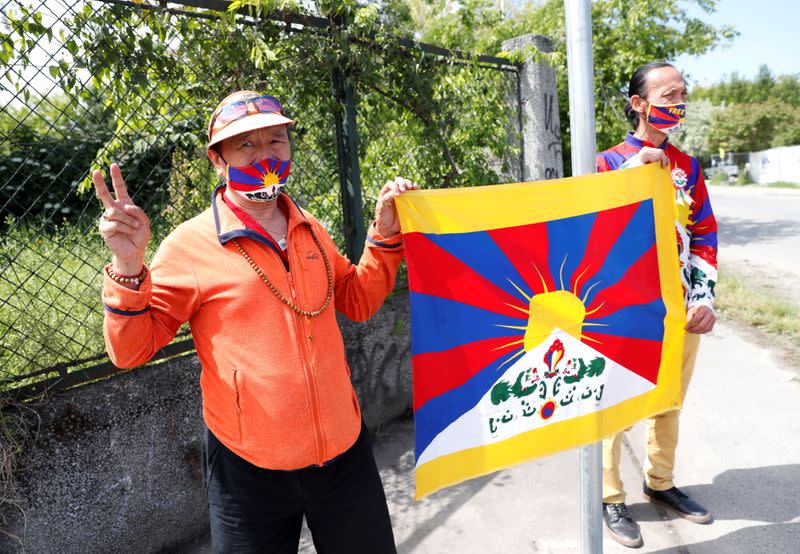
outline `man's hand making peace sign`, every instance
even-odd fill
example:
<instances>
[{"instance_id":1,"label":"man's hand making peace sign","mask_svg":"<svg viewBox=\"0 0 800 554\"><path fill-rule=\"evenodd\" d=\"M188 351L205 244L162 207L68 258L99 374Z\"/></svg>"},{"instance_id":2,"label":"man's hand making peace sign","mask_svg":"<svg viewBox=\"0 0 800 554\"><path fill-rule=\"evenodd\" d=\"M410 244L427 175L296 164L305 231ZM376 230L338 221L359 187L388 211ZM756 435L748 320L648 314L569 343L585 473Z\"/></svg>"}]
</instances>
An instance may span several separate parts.
<instances>
[{"instance_id":1,"label":"man's hand making peace sign","mask_svg":"<svg viewBox=\"0 0 800 554\"><path fill-rule=\"evenodd\" d=\"M105 208L99 222L100 235L113 253L112 270L119 275L137 275L141 273L144 263L146 249L150 239L150 224L149 219L142 209L135 205L128 193L120 168L117 164L111 164L110 169L115 198L111 195L101 171L95 170L92 175L93 182L98 197Z\"/></svg>"}]
</instances>

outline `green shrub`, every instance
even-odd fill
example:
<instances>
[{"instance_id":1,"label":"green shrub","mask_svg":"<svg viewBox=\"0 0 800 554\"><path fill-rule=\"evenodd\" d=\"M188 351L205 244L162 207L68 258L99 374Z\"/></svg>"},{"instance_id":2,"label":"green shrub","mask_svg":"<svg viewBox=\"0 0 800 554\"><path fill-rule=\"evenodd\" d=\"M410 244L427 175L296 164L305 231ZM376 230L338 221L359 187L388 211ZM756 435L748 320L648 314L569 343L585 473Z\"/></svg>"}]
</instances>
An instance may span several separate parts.
<instances>
[{"instance_id":1,"label":"green shrub","mask_svg":"<svg viewBox=\"0 0 800 554\"><path fill-rule=\"evenodd\" d=\"M723 185L728 183L728 174L723 171L716 171L711 178L710 183L714 185Z\"/></svg>"},{"instance_id":2,"label":"green shrub","mask_svg":"<svg viewBox=\"0 0 800 554\"><path fill-rule=\"evenodd\" d=\"M737 176L736 183L738 185L743 185L754 184L748 170L744 166L740 166Z\"/></svg>"}]
</instances>

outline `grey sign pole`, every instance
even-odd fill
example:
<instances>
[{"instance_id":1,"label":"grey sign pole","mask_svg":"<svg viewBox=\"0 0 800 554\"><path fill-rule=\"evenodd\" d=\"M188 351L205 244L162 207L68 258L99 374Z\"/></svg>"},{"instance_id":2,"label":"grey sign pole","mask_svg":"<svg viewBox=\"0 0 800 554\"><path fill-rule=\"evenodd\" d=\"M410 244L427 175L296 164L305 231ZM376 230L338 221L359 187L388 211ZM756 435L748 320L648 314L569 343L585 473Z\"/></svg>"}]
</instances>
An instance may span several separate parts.
<instances>
[{"instance_id":1,"label":"grey sign pole","mask_svg":"<svg viewBox=\"0 0 800 554\"><path fill-rule=\"evenodd\" d=\"M576 176L592 173L596 171L595 158L596 149L592 41L591 0L566 0L565 4L571 144L572 175ZM581 534L581 553L586 554L602 554L602 448L599 442L580 448Z\"/></svg>"}]
</instances>

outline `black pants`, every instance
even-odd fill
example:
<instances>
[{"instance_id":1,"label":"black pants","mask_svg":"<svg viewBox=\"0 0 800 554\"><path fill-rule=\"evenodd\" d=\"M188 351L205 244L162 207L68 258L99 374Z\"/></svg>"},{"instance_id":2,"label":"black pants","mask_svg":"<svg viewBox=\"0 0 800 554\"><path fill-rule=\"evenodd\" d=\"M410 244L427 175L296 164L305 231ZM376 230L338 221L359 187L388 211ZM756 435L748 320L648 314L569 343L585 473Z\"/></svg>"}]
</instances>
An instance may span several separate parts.
<instances>
[{"instance_id":1,"label":"black pants","mask_svg":"<svg viewBox=\"0 0 800 554\"><path fill-rule=\"evenodd\" d=\"M292 471L268 470L252 465L226 448L210 431L206 430L204 449L204 469L210 516L212 551L219 554L262 553L297 553L303 516L305 515L318 554L396 553L390 519L382 485L372 452L372 445L366 428L362 426L361 435L352 447L328 465Z\"/></svg>"}]
</instances>

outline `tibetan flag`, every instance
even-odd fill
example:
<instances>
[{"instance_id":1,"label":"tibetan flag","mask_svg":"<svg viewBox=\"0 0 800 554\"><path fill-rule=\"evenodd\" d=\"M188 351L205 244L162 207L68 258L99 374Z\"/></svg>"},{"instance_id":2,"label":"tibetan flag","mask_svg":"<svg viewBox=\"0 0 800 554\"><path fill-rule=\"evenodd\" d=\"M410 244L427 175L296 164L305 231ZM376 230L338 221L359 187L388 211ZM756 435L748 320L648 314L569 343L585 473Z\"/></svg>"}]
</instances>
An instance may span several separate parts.
<instances>
[{"instance_id":1,"label":"tibetan flag","mask_svg":"<svg viewBox=\"0 0 800 554\"><path fill-rule=\"evenodd\" d=\"M405 239L410 290L416 446L416 498L420 498L446 486L543 455L594 442L641 419L680 406L680 369L685 318L676 239L673 186L667 170L651 164L631 169L543 182L410 192L396 199Z\"/></svg>"}]
</instances>

